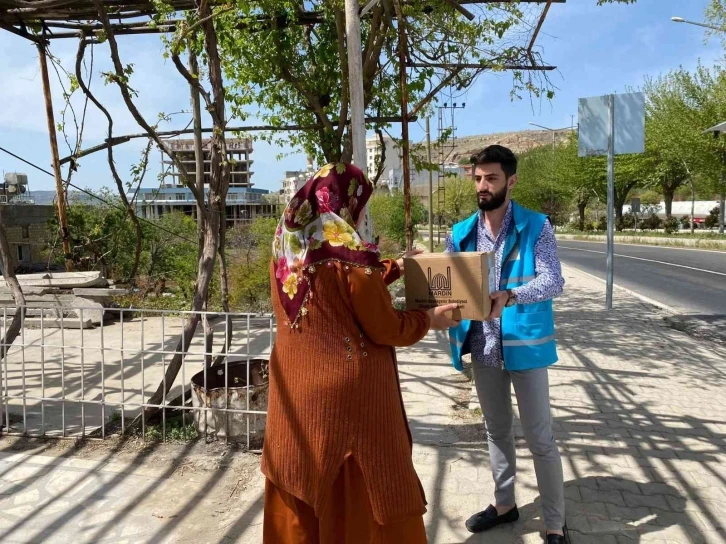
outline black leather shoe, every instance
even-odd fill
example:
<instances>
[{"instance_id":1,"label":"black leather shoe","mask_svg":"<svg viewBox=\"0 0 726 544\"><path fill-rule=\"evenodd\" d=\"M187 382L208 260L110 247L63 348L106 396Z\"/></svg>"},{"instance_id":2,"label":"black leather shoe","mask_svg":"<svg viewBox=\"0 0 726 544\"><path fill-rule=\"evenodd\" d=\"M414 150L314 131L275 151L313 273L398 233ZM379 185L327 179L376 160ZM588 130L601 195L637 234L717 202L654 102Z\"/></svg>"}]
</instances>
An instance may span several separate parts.
<instances>
[{"instance_id":1,"label":"black leather shoe","mask_svg":"<svg viewBox=\"0 0 726 544\"><path fill-rule=\"evenodd\" d=\"M491 504L487 509L472 516L466 521L466 527L470 532L475 533L486 531L502 524L516 522L519 518L519 513L516 505L509 511L501 516L497 514L496 508Z\"/></svg>"},{"instance_id":2,"label":"black leather shoe","mask_svg":"<svg viewBox=\"0 0 726 544\"><path fill-rule=\"evenodd\" d=\"M564 536L554 534L550 534L546 535L546 544L570 544L570 541L566 524L563 526L563 530Z\"/></svg>"}]
</instances>

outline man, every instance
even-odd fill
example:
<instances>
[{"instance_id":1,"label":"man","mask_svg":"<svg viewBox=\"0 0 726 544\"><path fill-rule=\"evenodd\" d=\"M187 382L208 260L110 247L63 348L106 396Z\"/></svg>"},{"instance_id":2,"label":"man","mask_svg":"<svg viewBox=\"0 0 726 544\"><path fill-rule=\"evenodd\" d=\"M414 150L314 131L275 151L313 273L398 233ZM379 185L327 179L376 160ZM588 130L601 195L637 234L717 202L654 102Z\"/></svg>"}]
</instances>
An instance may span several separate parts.
<instances>
[{"instance_id":1,"label":"man","mask_svg":"<svg viewBox=\"0 0 726 544\"><path fill-rule=\"evenodd\" d=\"M467 520L466 527L471 532L482 532L501 524L515 522L519 517L515 499L516 456L514 443L511 386L514 387L525 437L533 458L542 505L547 544L567 544L564 504L563 471L559 452L553 436L547 367L557 361L552 304L552 299L562 293L564 284L553 229L546 216L526 209L511 200L511 193L517 182L517 159L510 149L493 144L471 158L480 212L454 226L447 240L447 252L474 251L495 253L497 291L491 294L492 304L491 314L485 322L464 321L450 331L453 365L461 371L461 356L471 352L476 389L486 425L491 467L495 486L495 503Z\"/></svg>"}]
</instances>

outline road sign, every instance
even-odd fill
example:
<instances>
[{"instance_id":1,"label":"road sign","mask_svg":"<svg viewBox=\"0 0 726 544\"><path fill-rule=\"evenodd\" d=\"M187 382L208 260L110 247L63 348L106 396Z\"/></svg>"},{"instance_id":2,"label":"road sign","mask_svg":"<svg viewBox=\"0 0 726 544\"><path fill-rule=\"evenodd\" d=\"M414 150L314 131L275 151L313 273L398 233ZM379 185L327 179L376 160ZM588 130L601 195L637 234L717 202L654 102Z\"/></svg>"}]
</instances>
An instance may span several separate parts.
<instances>
[{"instance_id":1,"label":"road sign","mask_svg":"<svg viewBox=\"0 0 726 544\"><path fill-rule=\"evenodd\" d=\"M614 155L643 153L645 149L645 98L643 93L629 93L580 99L578 110L578 150L579 156L608 155L608 103L610 96L614 96L614 113L615 117L614 150Z\"/></svg>"},{"instance_id":2,"label":"road sign","mask_svg":"<svg viewBox=\"0 0 726 544\"><path fill-rule=\"evenodd\" d=\"M614 270L614 158L616 154L630 154L643 153L645 149L645 100L643 92L580 99L578 106L578 153L580 157L588 156L607 155L607 259L606 308L612 310Z\"/></svg>"},{"instance_id":3,"label":"road sign","mask_svg":"<svg viewBox=\"0 0 726 544\"><path fill-rule=\"evenodd\" d=\"M641 202L640 198L632 198L631 203L631 211L633 214L640 213L641 211Z\"/></svg>"}]
</instances>

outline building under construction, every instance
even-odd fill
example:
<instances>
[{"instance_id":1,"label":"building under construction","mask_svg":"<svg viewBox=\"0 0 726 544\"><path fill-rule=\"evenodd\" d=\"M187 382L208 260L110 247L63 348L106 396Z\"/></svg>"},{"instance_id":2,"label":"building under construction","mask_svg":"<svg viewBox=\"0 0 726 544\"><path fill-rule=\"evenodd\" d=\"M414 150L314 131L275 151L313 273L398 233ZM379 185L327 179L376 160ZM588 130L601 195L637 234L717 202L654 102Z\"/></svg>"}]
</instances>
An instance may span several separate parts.
<instances>
[{"instance_id":1,"label":"building under construction","mask_svg":"<svg viewBox=\"0 0 726 544\"><path fill-rule=\"evenodd\" d=\"M226 216L229 227L250 222L259 217L278 217L281 212L279 194L271 194L268 190L255 188L252 182L251 155L253 148L251 139L227 139L227 158L230 162L231 178L226 200ZM140 188L136 197L137 213L142 217L149 219L157 218L166 213L179 212L196 218L197 213L196 202L190 189L185 186L174 160L162 153L163 182L159 188ZM196 180L196 163L193 139L176 139L168 142L174 157L183 163L190 177ZM211 168L211 141L206 139L203 143L203 155L205 194L207 194Z\"/></svg>"}]
</instances>

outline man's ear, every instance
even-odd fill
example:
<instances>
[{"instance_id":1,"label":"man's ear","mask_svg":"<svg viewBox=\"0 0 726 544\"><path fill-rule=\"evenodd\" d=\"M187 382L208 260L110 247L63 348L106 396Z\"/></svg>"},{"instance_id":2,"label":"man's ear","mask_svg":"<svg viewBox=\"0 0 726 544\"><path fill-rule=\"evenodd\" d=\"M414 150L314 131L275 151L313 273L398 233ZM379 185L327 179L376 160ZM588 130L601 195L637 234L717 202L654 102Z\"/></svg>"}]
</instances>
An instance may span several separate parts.
<instances>
[{"instance_id":1,"label":"man's ear","mask_svg":"<svg viewBox=\"0 0 726 544\"><path fill-rule=\"evenodd\" d=\"M515 187L518 181L518 176L517 174L513 174L507 181L508 185L510 191Z\"/></svg>"}]
</instances>

